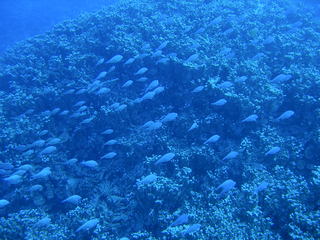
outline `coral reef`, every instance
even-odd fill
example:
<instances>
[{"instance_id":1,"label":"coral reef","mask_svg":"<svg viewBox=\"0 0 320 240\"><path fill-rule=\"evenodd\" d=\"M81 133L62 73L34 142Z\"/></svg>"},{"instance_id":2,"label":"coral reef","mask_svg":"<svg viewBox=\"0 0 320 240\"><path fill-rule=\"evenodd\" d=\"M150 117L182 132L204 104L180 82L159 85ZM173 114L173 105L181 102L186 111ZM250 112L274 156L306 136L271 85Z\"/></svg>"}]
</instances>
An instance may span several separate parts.
<instances>
[{"instance_id":1,"label":"coral reef","mask_svg":"<svg viewBox=\"0 0 320 240\"><path fill-rule=\"evenodd\" d=\"M320 22L315 20L315 12L302 4L292 4L289 0L267 1L233 1L125 0L106 8L57 25L49 32L21 42L0 57L0 156L1 198L10 203L0 208L0 239L109 239L163 240L174 239L320 239L319 215L320 171L318 147L320 143L320 114L319 97L320 87L319 56ZM171 225L182 214L188 215L188 222ZM227 180L232 183L220 193L217 188ZM74 202L63 201L74 194L82 199ZM168 152L171 157L162 158ZM208 141L213 135L220 136Z\"/></svg>"}]
</instances>

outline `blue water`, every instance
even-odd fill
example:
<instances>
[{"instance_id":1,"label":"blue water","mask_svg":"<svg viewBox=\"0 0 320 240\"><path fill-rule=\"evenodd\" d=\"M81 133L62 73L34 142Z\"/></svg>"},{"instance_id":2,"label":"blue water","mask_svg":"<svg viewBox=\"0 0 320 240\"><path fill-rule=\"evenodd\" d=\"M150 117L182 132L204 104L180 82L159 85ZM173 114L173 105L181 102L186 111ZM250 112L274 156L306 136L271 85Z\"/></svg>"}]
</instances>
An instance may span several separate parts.
<instances>
[{"instance_id":1,"label":"blue water","mask_svg":"<svg viewBox=\"0 0 320 240\"><path fill-rule=\"evenodd\" d=\"M320 36L319 3L315 1L269 0L250 1L204 0L121 0L116 1L15 1L4 1L0 4L1 10L0 104L0 240L129 240L221 240L273 240L320 239L320 152Z\"/></svg>"},{"instance_id":2,"label":"blue water","mask_svg":"<svg viewBox=\"0 0 320 240\"><path fill-rule=\"evenodd\" d=\"M49 1L43 0L17 0L15 1L5 0L0 1L0 30L1 34L0 39L0 53L18 41L23 40L34 35L43 33L49 30L56 24L68 19L76 17L82 13L90 12L111 4L116 1L110 0L96 0L92 1L86 0L67 0L69 1L53 0Z\"/></svg>"}]
</instances>

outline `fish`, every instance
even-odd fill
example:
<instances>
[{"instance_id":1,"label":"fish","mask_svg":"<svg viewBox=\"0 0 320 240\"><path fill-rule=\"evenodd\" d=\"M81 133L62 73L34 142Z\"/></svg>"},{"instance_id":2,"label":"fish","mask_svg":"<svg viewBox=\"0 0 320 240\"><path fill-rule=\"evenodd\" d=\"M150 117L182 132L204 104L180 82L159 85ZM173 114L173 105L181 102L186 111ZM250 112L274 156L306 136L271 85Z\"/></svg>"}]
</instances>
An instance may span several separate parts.
<instances>
[{"instance_id":1,"label":"fish","mask_svg":"<svg viewBox=\"0 0 320 240\"><path fill-rule=\"evenodd\" d=\"M277 121L284 120L291 118L295 113L295 112L291 110L288 110L286 111L279 116L280 117L276 118Z\"/></svg>"},{"instance_id":2,"label":"fish","mask_svg":"<svg viewBox=\"0 0 320 240\"><path fill-rule=\"evenodd\" d=\"M116 55L114 56L107 61L106 63L109 64L114 64L120 62L123 58L123 56L121 55Z\"/></svg>"},{"instance_id":3,"label":"fish","mask_svg":"<svg viewBox=\"0 0 320 240\"><path fill-rule=\"evenodd\" d=\"M189 132L199 127L199 126L195 121L188 130L188 132Z\"/></svg>"},{"instance_id":4,"label":"fish","mask_svg":"<svg viewBox=\"0 0 320 240\"><path fill-rule=\"evenodd\" d=\"M113 103L110 107L110 108L114 109L117 109L120 105L120 103L118 102Z\"/></svg>"},{"instance_id":5,"label":"fish","mask_svg":"<svg viewBox=\"0 0 320 240\"><path fill-rule=\"evenodd\" d=\"M151 121L148 121L141 126L142 129L146 129L150 127L154 124L154 121L150 120Z\"/></svg>"},{"instance_id":6,"label":"fish","mask_svg":"<svg viewBox=\"0 0 320 240\"><path fill-rule=\"evenodd\" d=\"M119 142L116 140L112 139L103 144L105 145L109 145L109 146L117 144Z\"/></svg>"},{"instance_id":7,"label":"fish","mask_svg":"<svg viewBox=\"0 0 320 240\"><path fill-rule=\"evenodd\" d=\"M41 139L39 140L37 140L32 143L32 147L43 147L45 145L46 141Z\"/></svg>"},{"instance_id":8,"label":"fish","mask_svg":"<svg viewBox=\"0 0 320 240\"><path fill-rule=\"evenodd\" d=\"M39 132L39 135L40 137L45 135L50 131L46 130L43 130Z\"/></svg>"},{"instance_id":9,"label":"fish","mask_svg":"<svg viewBox=\"0 0 320 240\"><path fill-rule=\"evenodd\" d=\"M173 112L174 113L169 113L163 117L162 117L160 121L163 123L164 123L176 120L178 116L178 114Z\"/></svg>"},{"instance_id":10,"label":"fish","mask_svg":"<svg viewBox=\"0 0 320 240\"><path fill-rule=\"evenodd\" d=\"M161 50L167 46L169 42L170 41L165 41L161 43L156 49L157 50Z\"/></svg>"},{"instance_id":11,"label":"fish","mask_svg":"<svg viewBox=\"0 0 320 240\"><path fill-rule=\"evenodd\" d=\"M195 34L199 34L204 32L205 30L205 28L204 27L200 27L199 29L195 31Z\"/></svg>"},{"instance_id":12,"label":"fish","mask_svg":"<svg viewBox=\"0 0 320 240\"><path fill-rule=\"evenodd\" d=\"M83 100L82 100L80 101L79 101L72 106L75 107L79 107L85 104L87 102Z\"/></svg>"},{"instance_id":13,"label":"fish","mask_svg":"<svg viewBox=\"0 0 320 240\"><path fill-rule=\"evenodd\" d=\"M133 63L135 60L135 58L129 58L124 64L124 65L128 65Z\"/></svg>"},{"instance_id":14,"label":"fish","mask_svg":"<svg viewBox=\"0 0 320 240\"><path fill-rule=\"evenodd\" d=\"M212 103L211 104L211 105L216 106L222 106L226 104L227 102L227 100L223 98L221 99L220 99Z\"/></svg>"},{"instance_id":15,"label":"fish","mask_svg":"<svg viewBox=\"0 0 320 240\"><path fill-rule=\"evenodd\" d=\"M50 225L51 221L52 220L48 217L45 217L41 219L34 224L34 227L40 228L43 227Z\"/></svg>"},{"instance_id":16,"label":"fish","mask_svg":"<svg viewBox=\"0 0 320 240\"><path fill-rule=\"evenodd\" d=\"M110 159L114 158L117 154L116 152L110 152L106 154L101 157L100 159Z\"/></svg>"},{"instance_id":17,"label":"fish","mask_svg":"<svg viewBox=\"0 0 320 240\"><path fill-rule=\"evenodd\" d=\"M194 50L198 50L196 49L198 48L202 45L201 44L195 41L194 41L190 47L191 48Z\"/></svg>"},{"instance_id":18,"label":"fish","mask_svg":"<svg viewBox=\"0 0 320 240\"><path fill-rule=\"evenodd\" d=\"M51 110L50 115L53 116L59 113L61 110L60 108L53 108L55 109Z\"/></svg>"},{"instance_id":19,"label":"fish","mask_svg":"<svg viewBox=\"0 0 320 240\"><path fill-rule=\"evenodd\" d=\"M87 92L87 89L81 88L83 89L79 89L78 92L77 90L75 94L78 95L79 95L83 94ZM101 77L100 75L97 77L103 78L101 74Z\"/></svg>"},{"instance_id":20,"label":"fish","mask_svg":"<svg viewBox=\"0 0 320 240\"><path fill-rule=\"evenodd\" d=\"M122 88L126 88L132 85L133 83L133 81L131 80L129 80L125 82L122 86Z\"/></svg>"},{"instance_id":21,"label":"fish","mask_svg":"<svg viewBox=\"0 0 320 240\"><path fill-rule=\"evenodd\" d=\"M232 87L234 84L232 82L228 81L225 81L221 83L216 86L221 89L226 89Z\"/></svg>"},{"instance_id":22,"label":"fish","mask_svg":"<svg viewBox=\"0 0 320 240\"><path fill-rule=\"evenodd\" d=\"M273 36L269 36L265 39L264 39L262 43L265 45L267 45L272 43L276 40L275 39Z\"/></svg>"},{"instance_id":23,"label":"fish","mask_svg":"<svg viewBox=\"0 0 320 240\"><path fill-rule=\"evenodd\" d=\"M249 122L256 122L258 118L259 117L255 114L253 114L247 117L241 121L242 123Z\"/></svg>"},{"instance_id":24,"label":"fish","mask_svg":"<svg viewBox=\"0 0 320 240\"><path fill-rule=\"evenodd\" d=\"M104 87L101 88L94 94L99 95L103 95L109 93L111 91L110 88Z\"/></svg>"},{"instance_id":25,"label":"fish","mask_svg":"<svg viewBox=\"0 0 320 240\"><path fill-rule=\"evenodd\" d=\"M288 74L280 74L278 75L271 80L271 83L281 83L289 81L292 77L292 75Z\"/></svg>"},{"instance_id":26,"label":"fish","mask_svg":"<svg viewBox=\"0 0 320 240\"><path fill-rule=\"evenodd\" d=\"M217 142L220 138L220 136L218 135L214 135L212 136L204 142L204 144L213 143Z\"/></svg>"},{"instance_id":27,"label":"fish","mask_svg":"<svg viewBox=\"0 0 320 240\"><path fill-rule=\"evenodd\" d=\"M43 111L42 114L44 116L48 116L48 118L51 114L51 111L49 110L45 110L47 111Z\"/></svg>"},{"instance_id":28,"label":"fish","mask_svg":"<svg viewBox=\"0 0 320 240\"><path fill-rule=\"evenodd\" d=\"M0 177L6 176L10 175L11 171L11 170L0 169Z\"/></svg>"},{"instance_id":29,"label":"fish","mask_svg":"<svg viewBox=\"0 0 320 240\"><path fill-rule=\"evenodd\" d=\"M57 151L57 148L54 146L49 146L47 147L40 152L39 155L47 155L53 153Z\"/></svg>"},{"instance_id":30,"label":"fish","mask_svg":"<svg viewBox=\"0 0 320 240\"><path fill-rule=\"evenodd\" d=\"M215 25L221 23L223 19L222 20L222 16L219 16L217 17L211 21L209 25ZM205 0L205 3L208 3L212 1L213 0Z\"/></svg>"},{"instance_id":31,"label":"fish","mask_svg":"<svg viewBox=\"0 0 320 240\"><path fill-rule=\"evenodd\" d=\"M115 66L111 66L107 71L107 74L114 71L116 68ZM108 80L110 81L114 81L118 80L117 77L116 79Z\"/></svg>"},{"instance_id":32,"label":"fish","mask_svg":"<svg viewBox=\"0 0 320 240\"><path fill-rule=\"evenodd\" d=\"M35 110L33 109L29 109L22 114L24 115L32 115L30 114L34 113Z\"/></svg>"},{"instance_id":33,"label":"fish","mask_svg":"<svg viewBox=\"0 0 320 240\"><path fill-rule=\"evenodd\" d=\"M152 131L158 129L162 126L162 122L160 121L150 121L146 122L143 126L140 127L144 130L147 131Z\"/></svg>"},{"instance_id":34,"label":"fish","mask_svg":"<svg viewBox=\"0 0 320 240\"><path fill-rule=\"evenodd\" d=\"M158 57L162 56L162 50L156 50L152 55L152 57Z\"/></svg>"},{"instance_id":35,"label":"fish","mask_svg":"<svg viewBox=\"0 0 320 240\"><path fill-rule=\"evenodd\" d=\"M141 97L141 99L142 101L154 99L152 98L155 96L155 92L151 91L152 92L147 92L146 94Z\"/></svg>"},{"instance_id":36,"label":"fish","mask_svg":"<svg viewBox=\"0 0 320 240\"><path fill-rule=\"evenodd\" d=\"M221 190L219 194L220 195L226 194L227 193L235 187L236 183L236 182L230 179L229 179L225 181L216 188L216 192L217 191Z\"/></svg>"},{"instance_id":37,"label":"fish","mask_svg":"<svg viewBox=\"0 0 320 240\"><path fill-rule=\"evenodd\" d=\"M26 145L18 145L13 148L16 150L22 152L27 150L31 148L33 146L30 144Z\"/></svg>"},{"instance_id":38,"label":"fish","mask_svg":"<svg viewBox=\"0 0 320 240\"><path fill-rule=\"evenodd\" d=\"M254 194L258 194L260 192L264 190L269 186L268 182L264 181L262 182L255 188L253 192Z\"/></svg>"},{"instance_id":39,"label":"fish","mask_svg":"<svg viewBox=\"0 0 320 240\"><path fill-rule=\"evenodd\" d=\"M185 230L181 232L183 236L185 235L194 233L200 230L201 226L201 224L194 224L190 226Z\"/></svg>"},{"instance_id":40,"label":"fish","mask_svg":"<svg viewBox=\"0 0 320 240\"><path fill-rule=\"evenodd\" d=\"M147 92L154 89L159 85L159 81L157 80L153 80L148 86L145 91L146 92Z\"/></svg>"},{"instance_id":41,"label":"fish","mask_svg":"<svg viewBox=\"0 0 320 240\"><path fill-rule=\"evenodd\" d=\"M74 93L75 93L75 89L71 89L67 90L62 94L66 95L70 95Z\"/></svg>"},{"instance_id":42,"label":"fish","mask_svg":"<svg viewBox=\"0 0 320 240\"><path fill-rule=\"evenodd\" d=\"M228 35L232 33L234 30L232 27L227 29L221 34L225 35Z\"/></svg>"},{"instance_id":43,"label":"fish","mask_svg":"<svg viewBox=\"0 0 320 240\"><path fill-rule=\"evenodd\" d=\"M81 107L75 111L79 112L82 112L87 110L88 108L88 107L84 105L85 106L81 106Z\"/></svg>"},{"instance_id":44,"label":"fish","mask_svg":"<svg viewBox=\"0 0 320 240\"><path fill-rule=\"evenodd\" d=\"M38 184L31 186L29 189L30 192L42 191L43 190L43 186Z\"/></svg>"},{"instance_id":45,"label":"fish","mask_svg":"<svg viewBox=\"0 0 320 240\"><path fill-rule=\"evenodd\" d=\"M59 138L50 138L52 139L48 139L46 144L49 145L55 145L60 143L63 141Z\"/></svg>"},{"instance_id":46,"label":"fish","mask_svg":"<svg viewBox=\"0 0 320 240\"><path fill-rule=\"evenodd\" d=\"M87 90L88 93L92 93L96 91L98 91L98 89L102 87L102 82L99 80L95 80L93 83L88 85Z\"/></svg>"},{"instance_id":47,"label":"fish","mask_svg":"<svg viewBox=\"0 0 320 240\"><path fill-rule=\"evenodd\" d=\"M143 178L139 181L136 182L140 185L146 185L156 181L157 179L157 175L153 174L151 174Z\"/></svg>"},{"instance_id":48,"label":"fish","mask_svg":"<svg viewBox=\"0 0 320 240\"><path fill-rule=\"evenodd\" d=\"M81 201L82 197L78 195L73 195L67 198L60 202L63 203L68 203L75 204L75 205L79 203Z\"/></svg>"},{"instance_id":49,"label":"fish","mask_svg":"<svg viewBox=\"0 0 320 240\"><path fill-rule=\"evenodd\" d=\"M175 154L170 152L170 153L165 154L161 157L155 162L155 165L159 165L157 164L168 162L172 160L175 156Z\"/></svg>"},{"instance_id":50,"label":"fish","mask_svg":"<svg viewBox=\"0 0 320 240\"><path fill-rule=\"evenodd\" d=\"M11 203L9 201L4 199L0 199L0 208L3 208L9 204Z\"/></svg>"},{"instance_id":51,"label":"fish","mask_svg":"<svg viewBox=\"0 0 320 240\"><path fill-rule=\"evenodd\" d=\"M94 168L98 166L98 163L96 161L92 160L87 160L89 161L83 161L82 160L81 165L91 168Z\"/></svg>"},{"instance_id":52,"label":"fish","mask_svg":"<svg viewBox=\"0 0 320 240\"><path fill-rule=\"evenodd\" d=\"M25 156L23 157L28 156L29 156L33 154L35 152L33 151L35 150L31 149L27 151L23 153L22 152L22 156Z\"/></svg>"},{"instance_id":53,"label":"fish","mask_svg":"<svg viewBox=\"0 0 320 240\"><path fill-rule=\"evenodd\" d=\"M16 169L20 170L24 170L28 172L29 171L33 170L33 166L29 164L26 164L22 165Z\"/></svg>"},{"instance_id":54,"label":"fish","mask_svg":"<svg viewBox=\"0 0 320 240\"><path fill-rule=\"evenodd\" d=\"M115 111L119 111L118 112L123 110L127 108L127 105L126 104L122 104L117 108L116 107Z\"/></svg>"},{"instance_id":55,"label":"fish","mask_svg":"<svg viewBox=\"0 0 320 240\"><path fill-rule=\"evenodd\" d=\"M135 57L138 59L143 59L148 56L150 55L147 53L142 53L140 54L139 54Z\"/></svg>"},{"instance_id":56,"label":"fish","mask_svg":"<svg viewBox=\"0 0 320 240\"><path fill-rule=\"evenodd\" d=\"M93 219L89 220L82 225L78 228L77 228L76 232L90 231L88 230L95 228L96 226L99 222L99 220L95 218L96 219Z\"/></svg>"},{"instance_id":57,"label":"fish","mask_svg":"<svg viewBox=\"0 0 320 240\"><path fill-rule=\"evenodd\" d=\"M64 110L58 114L60 115L58 116L64 116L68 115L70 111L68 110Z\"/></svg>"},{"instance_id":58,"label":"fish","mask_svg":"<svg viewBox=\"0 0 320 240\"><path fill-rule=\"evenodd\" d=\"M132 103L134 104L138 104L142 102L144 100L141 98L137 98L133 100Z\"/></svg>"},{"instance_id":59,"label":"fish","mask_svg":"<svg viewBox=\"0 0 320 240\"><path fill-rule=\"evenodd\" d=\"M133 74L136 75L141 75L147 72L148 70L148 68L144 67L140 68L136 73Z\"/></svg>"},{"instance_id":60,"label":"fish","mask_svg":"<svg viewBox=\"0 0 320 240\"><path fill-rule=\"evenodd\" d=\"M105 135L109 135L113 133L115 131L112 129L107 129L100 134Z\"/></svg>"},{"instance_id":61,"label":"fish","mask_svg":"<svg viewBox=\"0 0 320 240\"><path fill-rule=\"evenodd\" d=\"M28 172L25 170L20 169L16 171L11 175L15 175L22 176Z\"/></svg>"},{"instance_id":62,"label":"fish","mask_svg":"<svg viewBox=\"0 0 320 240\"><path fill-rule=\"evenodd\" d=\"M20 175L14 174L10 176L3 179L6 183L13 185L14 185L18 184L22 182L22 177Z\"/></svg>"},{"instance_id":63,"label":"fish","mask_svg":"<svg viewBox=\"0 0 320 240\"><path fill-rule=\"evenodd\" d=\"M106 77L107 73L108 72L104 71L102 73L101 71L95 79L96 80L98 80Z\"/></svg>"},{"instance_id":64,"label":"fish","mask_svg":"<svg viewBox=\"0 0 320 240\"><path fill-rule=\"evenodd\" d=\"M154 95L157 95L164 91L165 89L165 88L161 86L156 88L152 91L156 94Z\"/></svg>"},{"instance_id":65,"label":"fish","mask_svg":"<svg viewBox=\"0 0 320 240\"><path fill-rule=\"evenodd\" d=\"M77 161L78 163L78 159L76 158L72 158L68 160L64 163L67 165L72 165L76 163Z\"/></svg>"},{"instance_id":66,"label":"fish","mask_svg":"<svg viewBox=\"0 0 320 240\"><path fill-rule=\"evenodd\" d=\"M192 93L198 93L204 90L204 86L199 86L195 87L192 91Z\"/></svg>"},{"instance_id":67,"label":"fish","mask_svg":"<svg viewBox=\"0 0 320 240\"><path fill-rule=\"evenodd\" d=\"M273 147L268 151L265 153L265 156L269 155L273 155L277 154L280 150L281 148L277 146L276 146L274 147Z\"/></svg>"},{"instance_id":68,"label":"fish","mask_svg":"<svg viewBox=\"0 0 320 240\"><path fill-rule=\"evenodd\" d=\"M152 131L159 129L162 125L162 122L160 121L155 121L153 125L149 127L150 128L147 130Z\"/></svg>"},{"instance_id":69,"label":"fish","mask_svg":"<svg viewBox=\"0 0 320 240\"><path fill-rule=\"evenodd\" d=\"M166 64L170 59L167 57L162 57L164 58L160 58L160 59L156 61L156 64Z\"/></svg>"},{"instance_id":70,"label":"fish","mask_svg":"<svg viewBox=\"0 0 320 240\"><path fill-rule=\"evenodd\" d=\"M190 62L188 63L193 62L194 62L197 58L198 60L199 54L196 53L192 55L187 58L185 62Z\"/></svg>"},{"instance_id":71,"label":"fish","mask_svg":"<svg viewBox=\"0 0 320 240\"><path fill-rule=\"evenodd\" d=\"M50 167L46 167L44 168L40 171L32 176L31 178L32 180L39 179L43 179L48 177L51 173L51 169Z\"/></svg>"},{"instance_id":72,"label":"fish","mask_svg":"<svg viewBox=\"0 0 320 240\"><path fill-rule=\"evenodd\" d=\"M71 113L70 118L77 118L87 115L85 113L81 112L76 112L72 114Z\"/></svg>"},{"instance_id":73,"label":"fish","mask_svg":"<svg viewBox=\"0 0 320 240\"><path fill-rule=\"evenodd\" d=\"M96 66L98 66L104 63L105 59L103 58L102 58L98 60L96 64Z\"/></svg>"},{"instance_id":74,"label":"fish","mask_svg":"<svg viewBox=\"0 0 320 240\"><path fill-rule=\"evenodd\" d=\"M228 160L236 158L239 154L239 153L235 151L231 151L222 159L224 160Z\"/></svg>"},{"instance_id":75,"label":"fish","mask_svg":"<svg viewBox=\"0 0 320 240\"><path fill-rule=\"evenodd\" d=\"M144 82L148 80L148 77L141 77L136 80L138 82Z\"/></svg>"},{"instance_id":76,"label":"fish","mask_svg":"<svg viewBox=\"0 0 320 240\"><path fill-rule=\"evenodd\" d=\"M241 76L239 77L234 80L236 83L240 83L244 82L249 78L246 76Z\"/></svg>"},{"instance_id":77,"label":"fish","mask_svg":"<svg viewBox=\"0 0 320 240\"><path fill-rule=\"evenodd\" d=\"M91 122L95 117L93 116L94 117L87 118L81 121L80 124L87 124Z\"/></svg>"},{"instance_id":78,"label":"fish","mask_svg":"<svg viewBox=\"0 0 320 240\"><path fill-rule=\"evenodd\" d=\"M180 225L188 223L189 218L188 214L183 214L181 215L177 218L176 219L173 223L170 224L170 227L174 227Z\"/></svg>"},{"instance_id":79,"label":"fish","mask_svg":"<svg viewBox=\"0 0 320 240\"><path fill-rule=\"evenodd\" d=\"M14 166L10 163L6 163L0 162L0 169L9 170L14 168Z\"/></svg>"}]
</instances>

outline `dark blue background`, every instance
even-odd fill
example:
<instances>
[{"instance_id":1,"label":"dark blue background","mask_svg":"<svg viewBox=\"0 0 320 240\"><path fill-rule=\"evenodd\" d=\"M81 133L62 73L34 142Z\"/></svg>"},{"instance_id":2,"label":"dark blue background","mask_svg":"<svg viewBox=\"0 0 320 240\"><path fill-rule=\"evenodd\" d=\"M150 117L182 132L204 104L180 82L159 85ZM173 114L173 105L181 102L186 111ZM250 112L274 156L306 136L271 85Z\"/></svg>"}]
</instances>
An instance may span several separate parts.
<instances>
[{"instance_id":1,"label":"dark blue background","mask_svg":"<svg viewBox=\"0 0 320 240\"><path fill-rule=\"evenodd\" d=\"M86 12L94 11L106 5L116 1L117 0L0 0L0 54L8 47L12 46L17 41L22 40L34 35L42 33L48 30L55 24L69 18L75 17L81 13Z\"/></svg>"}]
</instances>

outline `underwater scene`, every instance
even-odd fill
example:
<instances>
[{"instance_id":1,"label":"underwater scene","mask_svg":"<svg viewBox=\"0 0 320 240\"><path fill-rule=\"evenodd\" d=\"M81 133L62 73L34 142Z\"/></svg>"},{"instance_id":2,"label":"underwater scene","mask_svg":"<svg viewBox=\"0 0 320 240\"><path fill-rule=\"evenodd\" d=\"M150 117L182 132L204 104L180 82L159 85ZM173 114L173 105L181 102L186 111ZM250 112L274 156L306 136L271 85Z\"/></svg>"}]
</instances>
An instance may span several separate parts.
<instances>
[{"instance_id":1,"label":"underwater scene","mask_svg":"<svg viewBox=\"0 0 320 240\"><path fill-rule=\"evenodd\" d=\"M0 240L245 240L320 239L320 10L314 2L287 0L120 0L93 11L89 11L56 24L47 31L16 43L2 52L0 59Z\"/></svg>"}]
</instances>

